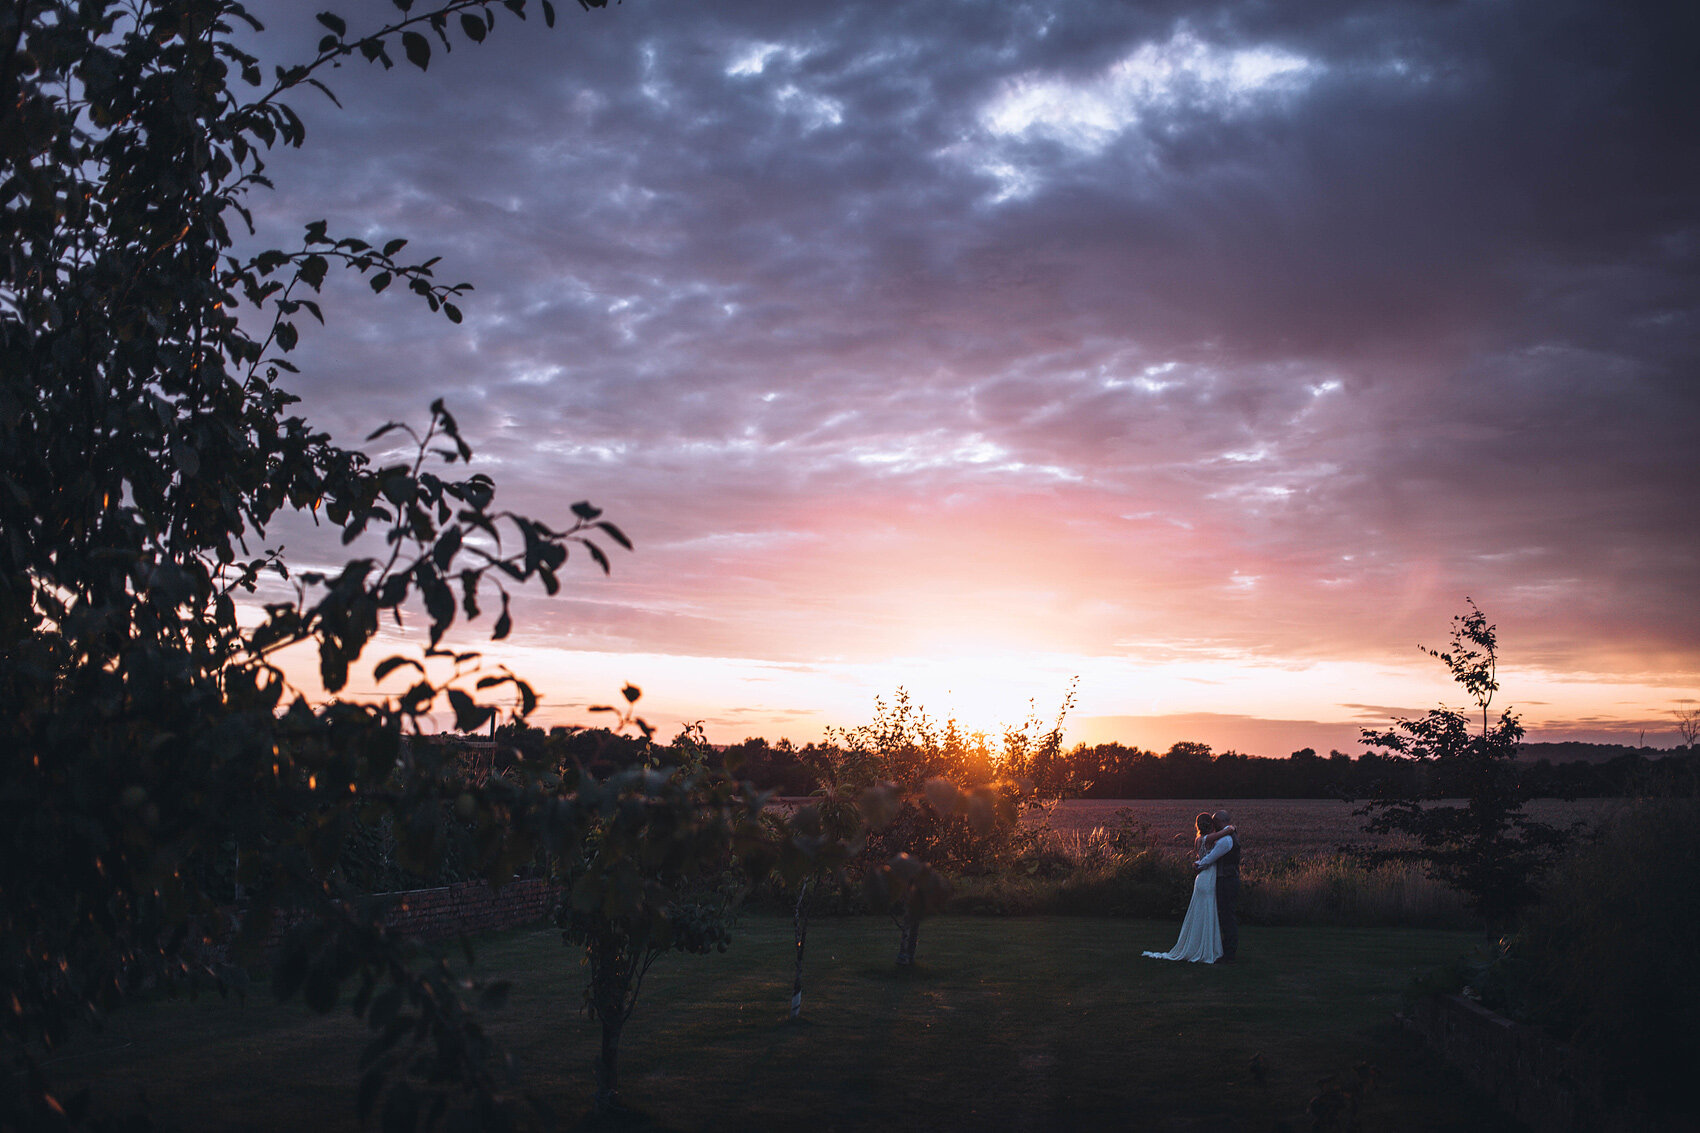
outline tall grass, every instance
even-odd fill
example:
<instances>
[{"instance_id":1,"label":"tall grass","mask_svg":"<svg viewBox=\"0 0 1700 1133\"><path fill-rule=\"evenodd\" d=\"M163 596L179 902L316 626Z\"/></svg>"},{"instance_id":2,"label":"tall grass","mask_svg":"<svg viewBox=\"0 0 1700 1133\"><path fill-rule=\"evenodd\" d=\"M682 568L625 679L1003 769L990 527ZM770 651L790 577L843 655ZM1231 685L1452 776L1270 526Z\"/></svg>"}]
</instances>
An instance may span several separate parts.
<instances>
[{"instance_id":1,"label":"tall grass","mask_svg":"<svg viewBox=\"0 0 1700 1133\"><path fill-rule=\"evenodd\" d=\"M1135 824L1108 830L1050 832L1021 857L985 875L958 879L947 908L955 912L997 915L1103 915L1180 919L1190 900L1194 877L1188 848L1169 845ZM1345 854L1293 857L1267 864L1246 863L1239 914L1245 923L1275 925L1441 928L1473 928L1479 923L1457 891L1429 878L1415 865L1389 865L1371 869Z\"/></svg>"},{"instance_id":2,"label":"tall grass","mask_svg":"<svg viewBox=\"0 0 1700 1133\"><path fill-rule=\"evenodd\" d=\"M1456 928L1474 927L1480 923L1459 892L1425 875L1420 865L1395 863L1371 869L1349 856L1339 854L1288 860L1265 870L1246 871L1240 907L1240 918L1254 924L1325 926Z\"/></svg>"}]
</instances>

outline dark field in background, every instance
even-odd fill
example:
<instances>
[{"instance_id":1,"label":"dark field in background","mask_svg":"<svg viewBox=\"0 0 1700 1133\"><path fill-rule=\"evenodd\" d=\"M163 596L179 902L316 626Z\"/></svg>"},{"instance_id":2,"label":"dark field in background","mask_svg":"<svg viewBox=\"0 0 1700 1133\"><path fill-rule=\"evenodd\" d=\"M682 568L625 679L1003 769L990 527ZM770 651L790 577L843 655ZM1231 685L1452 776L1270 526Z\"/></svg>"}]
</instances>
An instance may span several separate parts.
<instances>
[{"instance_id":1,"label":"dark field in background","mask_svg":"<svg viewBox=\"0 0 1700 1133\"><path fill-rule=\"evenodd\" d=\"M1173 846L1179 852L1190 849L1196 813L1226 808L1241 833L1247 856L1267 862L1334 854L1342 844L1391 845L1390 839L1362 834L1362 820L1351 813L1363 804L1331 799L1267 800L1263 799L1121 800L1073 799L1062 802L1050 813L1050 825L1060 835L1084 835L1096 827L1113 828L1118 822L1118 811L1127 808L1135 821L1149 824L1152 844ZM1538 800L1529 803L1525 809L1530 818L1562 826L1579 821L1592 825L1624 801L1616 799Z\"/></svg>"}]
</instances>

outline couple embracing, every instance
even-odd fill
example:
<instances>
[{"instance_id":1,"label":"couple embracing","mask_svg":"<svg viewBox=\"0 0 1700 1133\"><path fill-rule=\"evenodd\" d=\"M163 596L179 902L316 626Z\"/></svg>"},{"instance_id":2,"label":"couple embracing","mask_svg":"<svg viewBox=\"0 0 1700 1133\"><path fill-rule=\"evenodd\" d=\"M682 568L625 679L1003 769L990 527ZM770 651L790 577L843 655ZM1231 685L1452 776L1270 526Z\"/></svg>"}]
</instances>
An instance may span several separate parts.
<instances>
[{"instance_id":1,"label":"couple embracing","mask_svg":"<svg viewBox=\"0 0 1700 1133\"><path fill-rule=\"evenodd\" d=\"M1168 952L1143 952L1146 957L1209 963L1233 963L1236 959L1238 936L1236 913L1240 885L1239 870L1241 852L1226 809L1214 813L1200 813L1196 819L1197 836L1194 845L1195 883L1191 900L1176 945Z\"/></svg>"}]
</instances>

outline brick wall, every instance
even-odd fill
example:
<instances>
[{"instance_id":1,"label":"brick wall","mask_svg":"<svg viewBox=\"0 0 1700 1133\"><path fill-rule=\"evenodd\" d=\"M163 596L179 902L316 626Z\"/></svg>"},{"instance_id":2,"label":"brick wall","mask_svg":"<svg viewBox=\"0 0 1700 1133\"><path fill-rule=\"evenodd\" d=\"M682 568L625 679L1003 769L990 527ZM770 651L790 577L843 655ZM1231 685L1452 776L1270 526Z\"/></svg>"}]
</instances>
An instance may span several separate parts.
<instances>
[{"instance_id":1,"label":"brick wall","mask_svg":"<svg viewBox=\"0 0 1700 1133\"><path fill-rule=\"evenodd\" d=\"M511 882L495 891L482 881L459 883L443 887L377 895L390 902L384 923L415 939L434 940L513 928L541 922L551 913L561 893L561 887L542 879ZM268 933L247 945L258 950L250 957L270 954L296 919L287 913L276 915ZM228 940L208 941L212 955L227 955ZM235 909L231 909L232 920L237 919Z\"/></svg>"},{"instance_id":2,"label":"brick wall","mask_svg":"<svg viewBox=\"0 0 1700 1133\"><path fill-rule=\"evenodd\" d=\"M414 938L428 940L511 928L537 923L549 914L560 894L560 888L542 879L510 882L496 891L480 880L442 887L387 895L394 901L385 923Z\"/></svg>"}]
</instances>

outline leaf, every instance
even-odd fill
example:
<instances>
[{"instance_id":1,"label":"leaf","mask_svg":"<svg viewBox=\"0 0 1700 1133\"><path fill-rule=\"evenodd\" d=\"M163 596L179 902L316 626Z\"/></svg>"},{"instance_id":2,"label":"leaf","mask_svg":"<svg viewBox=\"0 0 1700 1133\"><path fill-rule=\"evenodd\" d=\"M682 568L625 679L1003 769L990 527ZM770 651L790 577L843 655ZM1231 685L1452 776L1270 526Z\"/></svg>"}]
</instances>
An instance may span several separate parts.
<instances>
[{"instance_id":1,"label":"leaf","mask_svg":"<svg viewBox=\"0 0 1700 1133\"><path fill-rule=\"evenodd\" d=\"M596 508L587 501L580 501L571 505L572 512L581 519L587 521L595 520L602 514L601 509Z\"/></svg>"},{"instance_id":2,"label":"leaf","mask_svg":"<svg viewBox=\"0 0 1700 1133\"><path fill-rule=\"evenodd\" d=\"M422 680L413 685L403 697L401 701L404 711L411 713L423 712L435 699L435 689L427 680Z\"/></svg>"},{"instance_id":3,"label":"leaf","mask_svg":"<svg viewBox=\"0 0 1700 1133\"><path fill-rule=\"evenodd\" d=\"M346 685L348 666L348 655L331 640L322 639L320 645L320 681L329 692L339 692Z\"/></svg>"},{"instance_id":4,"label":"leaf","mask_svg":"<svg viewBox=\"0 0 1700 1133\"><path fill-rule=\"evenodd\" d=\"M398 505L412 502L417 496L418 484L408 473L405 468L399 468L385 474L380 488L385 498Z\"/></svg>"},{"instance_id":5,"label":"leaf","mask_svg":"<svg viewBox=\"0 0 1700 1133\"><path fill-rule=\"evenodd\" d=\"M642 697L641 689L628 683L624 685L621 691L623 696L628 703L634 703Z\"/></svg>"},{"instance_id":6,"label":"leaf","mask_svg":"<svg viewBox=\"0 0 1700 1133\"><path fill-rule=\"evenodd\" d=\"M424 36L416 32L404 31L401 37L403 47L407 60L423 70L427 69L430 58L430 45Z\"/></svg>"},{"instance_id":7,"label":"leaf","mask_svg":"<svg viewBox=\"0 0 1700 1133\"><path fill-rule=\"evenodd\" d=\"M366 444L380 438L393 430L403 427L402 423L391 421L370 433L365 439Z\"/></svg>"},{"instance_id":8,"label":"leaf","mask_svg":"<svg viewBox=\"0 0 1700 1133\"><path fill-rule=\"evenodd\" d=\"M482 42L485 38L487 30L483 20L469 14L462 13L461 18L462 31L475 43Z\"/></svg>"},{"instance_id":9,"label":"leaf","mask_svg":"<svg viewBox=\"0 0 1700 1133\"><path fill-rule=\"evenodd\" d=\"M494 715L496 710L492 707L479 705L465 692L456 688L447 689L449 699L455 713L457 730L466 733L478 732Z\"/></svg>"},{"instance_id":10,"label":"leaf","mask_svg":"<svg viewBox=\"0 0 1700 1133\"><path fill-rule=\"evenodd\" d=\"M446 571L460 549L463 535L462 528L453 525L443 532L433 549L432 556L439 570Z\"/></svg>"},{"instance_id":11,"label":"leaf","mask_svg":"<svg viewBox=\"0 0 1700 1133\"><path fill-rule=\"evenodd\" d=\"M603 570L605 574L611 574L611 565L604 552L594 543L584 540L580 540L588 550L592 558Z\"/></svg>"},{"instance_id":12,"label":"leaf","mask_svg":"<svg viewBox=\"0 0 1700 1133\"><path fill-rule=\"evenodd\" d=\"M333 13L326 11L317 14L316 18L318 22L333 32L339 37L347 36L347 27L346 22Z\"/></svg>"},{"instance_id":13,"label":"leaf","mask_svg":"<svg viewBox=\"0 0 1700 1133\"><path fill-rule=\"evenodd\" d=\"M376 274L369 280L369 284L372 290L376 293L380 293L386 289L392 281L392 275L387 270Z\"/></svg>"},{"instance_id":14,"label":"leaf","mask_svg":"<svg viewBox=\"0 0 1700 1133\"><path fill-rule=\"evenodd\" d=\"M608 536L625 549L629 551L633 550L633 544L620 528L608 521L603 521L596 524L598 528L605 532Z\"/></svg>"},{"instance_id":15,"label":"leaf","mask_svg":"<svg viewBox=\"0 0 1700 1133\"><path fill-rule=\"evenodd\" d=\"M404 665L409 666L422 673L425 671L418 661L404 656L391 656L378 664L374 670L374 682L380 682L388 675Z\"/></svg>"},{"instance_id":16,"label":"leaf","mask_svg":"<svg viewBox=\"0 0 1700 1133\"><path fill-rule=\"evenodd\" d=\"M323 256L314 254L303 260L297 274L298 278L316 291L320 289L328 271L328 261Z\"/></svg>"},{"instance_id":17,"label":"leaf","mask_svg":"<svg viewBox=\"0 0 1700 1133\"><path fill-rule=\"evenodd\" d=\"M409 241L405 238L394 238L387 242L383 247L382 252L385 257L392 257L400 251Z\"/></svg>"},{"instance_id":18,"label":"leaf","mask_svg":"<svg viewBox=\"0 0 1700 1133\"><path fill-rule=\"evenodd\" d=\"M378 591L377 598L381 607L388 609L399 605L407 596L410 585L410 576L406 574L395 574L386 579Z\"/></svg>"},{"instance_id":19,"label":"leaf","mask_svg":"<svg viewBox=\"0 0 1700 1133\"><path fill-rule=\"evenodd\" d=\"M501 640L507 637L511 631L512 623L509 608L509 595L504 589L501 593L502 603L502 611L494 626L492 636L492 640Z\"/></svg>"},{"instance_id":20,"label":"leaf","mask_svg":"<svg viewBox=\"0 0 1700 1133\"><path fill-rule=\"evenodd\" d=\"M435 646L455 619L456 606L452 590L438 575L426 571L422 568L416 577L431 623L429 633L431 646Z\"/></svg>"},{"instance_id":21,"label":"leaf","mask_svg":"<svg viewBox=\"0 0 1700 1133\"><path fill-rule=\"evenodd\" d=\"M556 13L551 0L542 0L542 9L546 26L552 29L555 25Z\"/></svg>"},{"instance_id":22,"label":"leaf","mask_svg":"<svg viewBox=\"0 0 1700 1133\"><path fill-rule=\"evenodd\" d=\"M452 323L461 324L463 320L463 315L459 308L449 302L443 302L442 307L444 313Z\"/></svg>"},{"instance_id":23,"label":"leaf","mask_svg":"<svg viewBox=\"0 0 1700 1133\"><path fill-rule=\"evenodd\" d=\"M294 325L286 321L280 321L277 325L275 333L276 340L280 348L286 353L292 351L298 342L298 333Z\"/></svg>"}]
</instances>

